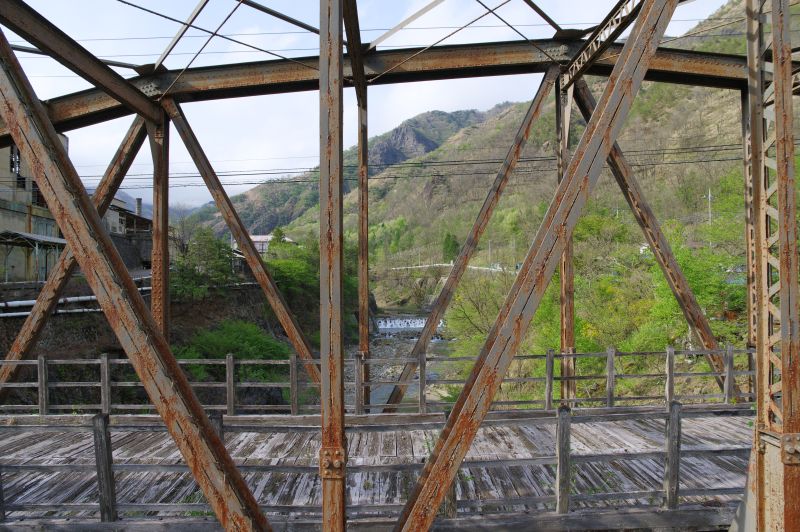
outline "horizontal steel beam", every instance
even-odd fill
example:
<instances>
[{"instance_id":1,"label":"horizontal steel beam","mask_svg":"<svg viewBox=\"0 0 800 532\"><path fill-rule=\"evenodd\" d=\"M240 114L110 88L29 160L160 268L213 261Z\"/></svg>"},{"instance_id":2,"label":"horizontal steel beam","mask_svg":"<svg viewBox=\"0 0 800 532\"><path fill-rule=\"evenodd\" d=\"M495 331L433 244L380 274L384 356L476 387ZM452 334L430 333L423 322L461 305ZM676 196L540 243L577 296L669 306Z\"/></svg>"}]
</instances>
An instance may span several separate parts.
<instances>
[{"instance_id":1,"label":"horizontal steel beam","mask_svg":"<svg viewBox=\"0 0 800 532\"><path fill-rule=\"evenodd\" d=\"M437 46L414 58L374 82L380 84L545 72L552 61L544 52L560 62L568 62L584 43L580 40L568 42L549 39L534 41L541 50L521 41L443 46ZM178 102L207 100L288 92L318 90L318 56L291 60L277 60L193 68L187 70L169 91ZM650 80L740 90L746 87L746 57L736 55L716 54L660 48L653 58L646 79ZM99 89L91 89L48 100L46 107L50 117L58 131L66 131L127 115L131 112ZM403 61L419 50L419 48L373 52L364 56L367 79ZM129 79L132 84L150 94L166 89L178 75L177 70ZM621 45L613 44L589 69L588 74L608 76L621 50ZM0 128L0 147L8 145L7 129L3 124ZM343 64L345 78L352 78L351 62L347 58Z\"/></svg>"},{"instance_id":2,"label":"horizontal steel beam","mask_svg":"<svg viewBox=\"0 0 800 532\"><path fill-rule=\"evenodd\" d=\"M108 93L131 111L138 113L150 121L157 121L160 115L160 108L139 90L53 24L20 0L4 0L0 5L0 22L53 58L91 83Z\"/></svg>"}]
</instances>

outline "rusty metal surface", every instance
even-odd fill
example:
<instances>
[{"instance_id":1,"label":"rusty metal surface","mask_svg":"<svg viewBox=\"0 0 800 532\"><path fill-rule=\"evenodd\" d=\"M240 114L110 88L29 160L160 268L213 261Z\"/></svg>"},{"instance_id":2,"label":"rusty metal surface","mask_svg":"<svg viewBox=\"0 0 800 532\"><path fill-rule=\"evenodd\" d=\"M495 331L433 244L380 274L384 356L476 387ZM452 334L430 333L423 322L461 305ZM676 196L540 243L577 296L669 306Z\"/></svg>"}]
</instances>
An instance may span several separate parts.
<instances>
[{"instance_id":1,"label":"rusty metal surface","mask_svg":"<svg viewBox=\"0 0 800 532\"><path fill-rule=\"evenodd\" d=\"M4 360L19 360L28 358L55 307L62 292L77 265L71 249L68 244L60 255L29 314L19 331ZM105 214L131 165L145 140L146 132L144 119L137 116L129 129L97 187L92 199L101 217ZM13 365L3 365L0 369L0 384L10 381L14 376L19 366Z\"/></svg>"},{"instance_id":2,"label":"rusty metal surface","mask_svg":"<svg viewBox=\"0 0 800 532\"><path fill-rule=\"evenodd\" d=\"M352 83L355 88L358 104L366 109L366 100L367 88L364 63L364 52L361 40L359 19L356 0L344 0L343 9L344 25L348 39L347 47L349 63L351 67L351 71Z\"/></svg>"},{"instance_id":3,"label":"rusty metal surface","mask_svg":"<svg viewBox=\"0 0 800 532\"><path fill-rule=\"evenodd\" d=\"M0 32L0 114L9 126L15 142L26 160L47 203L121 345L130 359L147 392L220 522L226 528L236 530L268 530L269 525L195 396L185 376L170 351L169 346L146 307L99 217L45 112L23 72L4 35Z\"/></svg>"},{"instance_id":4,"label":"rusty metal surface","mask_svg":"<svg viewBox=\"0 0 800 532\"><path fill-rule=\"evenodd\" d=\"M719 350L719 346L708 321L696 299L681 269L661 228L634 175L633 169L626 160L618 144L614 143L608 158L608 164L637 222L641 228L648 244L693 333L704 349L712 351ZM592 94L583 78L575 81L575 100L583 116L588 121L594 111L596 105ZM705 357L715 372L724 372L724 361L722 355L710 354ZM725 382L723 377L716 377L717 382L722 390ZM737 388L733 393L739 393Z\"/></svg>"},{"instance_id":5,"label":"rusty metal surface","mask_svg":"<svg viewBox=\"0 0 800 532\"><path fill-rule=\"evenodd\" d=\"M772 0L773 75L775 123L775 171L777 175L778 243L777 253L779 258L780 340L779 354L780 360L780 386L781 432L785 435L800 433L800 277L798 265L798 242L795 176L795 156L793 126L792 63L791 28L789 0ZM787 529L800 526L800 463L783 460L783 526ZM789 445L785 442L783 456L787 458Z\"/></svg>"},{"instance_id":6,"label":"rusty metal surface","mask_svg":"<svg viewBox=\"0 0 800 532\"><path fill-rule=\"evenodd\" d=\"M573 242L571 237L566 244L561 260L560 269L560 350L562 354L575 353L574 273L573 252ZM574 90L573 84L565 88L562 75L556 82L556 136L557 182L561 182L569 160L569 140L572 98ZM561 400L577 397L577 380L561 380ZM561 358L561 376L566 377L571 377L576 375L575 358Z\"/></svg>"},{"instance_id":7,"label":"rusty metal surface","mask_svg":"<svg viewBox=\"0 0 800 532\"><path fill-rule=\"evenodd\" d=\"M320 475L322 483L322 519L324 531L343 531L345 527L345 494L347 449L344 430L344 356L342 332L343 222L343 138L342 134L343 118L343 0L320 0L320 7L320 170L320 297L321 421Z\"/></svg>"},{"instance_id":8,"label":"rusty metal surface","mask_svg":"<svg viewBox=\"0 0 800 532\"><path fill-rule=\"evenodd\" d=\"M189 68L169 91L178 101L187 100L198 101L234 97L314 90L318 88L318 56L290 60L278 60ZM545 72L551 64L551 59L525 41L437 46L407 62L403 66L378 79L375 83L381 84L540 72ZM743 89L746 85L746 61L743 56L687 51L662 48L653 59L646 79L691 85ZM100 89L90 89L48 100L46 109L57 130L62 132L131 114L129 110ZM413 49L378 51L365 56L366 75L374 75L405 60L420 49ZM562 41L547 39L532 41L559 62L569 62L584 41ZM171 85L180 71L171 71L126 80L139 89L162 90ZM614 44L595 62L587 73L608 76L618 57L622 46ZM0 147L7 146L9 141L7 128L0 126ZM350 64L344 64L345 78L353 76Z\"/></svg>"},{"instance_id":9,"label":"rusty metal surface","mask_svg":"<svg viewBox=\"0 0 800 532\"><path fill-rule=\"evenodd\" d=\"M572 85L576 79L589 69L592 64L622 33L635 19L641 7L642 0L619 0L609 13L586 40L582 47L566 67L564 73L561 78L562 88L566 89Z\"/></svg>"},{"instance_id":10,"label":"rusty metal surface","mask_svg":"<svg viewBox=\"0 0 800 532\"><path fill-rule=\"evenodd\" d=\"M409 357L415 361L407 363L398 379L399 382L408 382L412 379L418 365L417 361L422 354L426 352L431 339L448 306L473 254L476 250L481 237L485 230L508 182L522 154L530 134L531 129L546 102L559 73L559 67L553 66L548 71L542 81L511 146L496 176L495 180L459 253L440 293L433 305ZM400 404L408 386L407 384L397 384L388 398L387 404ZM396 408L386 407L383 412L395 412Z\"/></svg>"},{"instance_id":11,"label":"rusty metal surface","mask_svg":"<svg viewBox=\"0 0 800 532\"><path fill-rule=\"evenodd\" d=\"M358 265L357 269L358 281L358 323L359 353L363 360L370 358L369 335L370 314L369 301L369 227L368 206L369 202L368 179L368 123L367 86L363 58L364 51L361 40L359 18L356 0L343 0L343 19L348 41L347 46L358 110L358 203ZM365 387L357 391L362 404L370 402L370 387ZM362 382L369 382L370 364L360 364Z\"/></svg>"},{"instance_id":12,"label":"rusty metal surface","mask_svg":"<svg viewBox=\"0 0 800 532\"><path fill-rule=\"evenodd\" d=\"M429 529L444 497L491 404L492 400L557 266L565 245L594 186L644 77L648 64L677 4L677 0L646 0L635 25L594 114L588 124L562 182L559 187L516 280L480 354L467 383L454 406L432 454L402 513L397 529L410 531Z\"/></svg>"},{"instance_id":13,"label":"rusty metal surface","mask_svg":"<svg viewBox=\"0 0 800 532\"><path fill-rule=\"evenodd\" d=\"M160 114L158 107L139 90L63 32L26 4L20 0L4 0L0 5L0 22L71 70L106 92L132 111L141 115L151 121L157 121Z\"/></svg>"},{"instance_id":14,"label":"rusty metal surface","mask_svg":"<svg viewBox=\"0 0 800 532\"><path fill-rule=\"evenodd\" d=\"M755 471L748 478L748 497L751 493L755 502L744 510L754 507L756 515L748 520L756 522L757 530L765 531L766 469L764 432L769 414L766 389L768 389L768 353L767 344L769 324L766 294L764 290L766 270L764 266L767 252L765 247L766 231L766 218L763 213L764 179L765 171L763 146L764 130L762 82L764 37L759 18L760 0L746 0L746 19L748 70L747 111L748 148L745 154L749 168L745 178L752 181L752 202L754 241L754 253L753 262L755 290L754 308L755 332L756 395L754 399L756 406L756 420L752 454Z\"/></svg>"},{"instance_id":15,"label":"rusty metal surface","mask_svg":"<svg viewBox=\"0 0 800 532\"><path fill-rule=\"evenodd\" d=\"M161 111L161 117L157 123L147 122L147 129L153 164L153 205L152 228L151 277L151 312L162 334L169 340L170 333L169 323L170 305L169 282L169 131L169 120L165 112Z\"/></svg>"},{"instance_id":16,"label":"rusty metal surface","mask_svg":"<svg viewBox=\"0 0 800 532\"><path fill-rule=\"evenodd\" d=\"M755 347L756 341L758 317L757 308L757 289L756 264L757 260L755 219L756 215L754 201L754 176L752 164L750 110L748 91L743 90L741 94L741 118L743 149L744 201L745 219L745 243L747 276L746 280L747 294L747 314L748 318L747 341L748 347Z\"/></svg>"},{"instance_id":17,"label":"rusty metal surface","mask_svg":"<svg viewBox=\"0 0 800 532\"><path fill-rule=\"evenodd\" d=\"M318 367L311 361L314 357L309 343L289 309L273 278L269 273L251 238L223 187L210 162L181 109L171 98L167 97L162 100L162 104L173 123L224 219L246 260L289 340L295 349L312 381L316 383L321 382Z\"/></svg>"}]
</instances>

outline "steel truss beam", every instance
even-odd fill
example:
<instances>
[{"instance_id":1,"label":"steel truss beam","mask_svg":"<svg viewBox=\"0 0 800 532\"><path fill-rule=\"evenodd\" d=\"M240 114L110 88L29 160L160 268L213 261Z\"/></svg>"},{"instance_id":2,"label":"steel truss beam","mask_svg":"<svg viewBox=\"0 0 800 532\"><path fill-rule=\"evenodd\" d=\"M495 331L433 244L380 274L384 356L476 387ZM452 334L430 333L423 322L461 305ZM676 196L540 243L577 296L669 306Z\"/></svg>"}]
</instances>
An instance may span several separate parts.
<instances>
[{"instance_id":1,"label":"steel truss beam","mask_svg":"<svg viewBox=\"0 0 800 532\"><path fill-rule=\"evenodd\" d=\"M271 16L300 28L316 34L320 34L320 30L310 25L256 2L253 0L241 0L241 3L261 12L265 13Z\"/></svg>"},{"instance_id":2,"label":"steel truss beam","mask_svg":"<svg viewBox=\"0 0 800 532\"><path fill-rule=\"evenodd\" d=\"M375 49L378 45L392 36L440 4L444 2L444 0L432 0L414 13L372 41L369 45L369 50Z\"/></svg>"},{"instance_id":3,"label":"steel truss beam","mask_svg":"<svg viewBox=\"0 0 800 532\"><path fill-rule=\"evenodd\" d=\"M208 158L188 122L181 108L169 97L162 99L162 105L172 121L193 161L213 198L221 214L237 243L276 316L301 360L305 361L305 368L313 382L320 383L320 373L313 359L311 348L264 263L251 238L223 187Z\"/></svg>"},{"instance_id":4,"label":"steel truss beam","mask_svg":"<svg viewBox=\"0 0 800 532\"><path fill-rule=\"evenodd\" d=\"M496 176L495 180L455 261L446 281L429 314L409 357L415 361L407 363L398 379L402 383L410 382L418 365L417 361L426 351L439 323L451 301L456 288L464 274L506 186L525 148L533 123L537 120L559 74L559 66L552 66L545 75L522 122L511 147ZM388 398L387 404L400 404L408 386L407 384L397 384ZM383 412L395 412L396 408L387 406Z\"/></svg>"},{"instance_id":5,"label":"steel truss beam","mask_svg":"<svg viewBox=\"0 0 800 532\"><path fill-rule=\"evenodd\" d=\"M627 42L595 112L592 116L525 260L519 274L476 362L472 372L450 415L431 456L426 462L420 478L403 511L397 528L410 531L428 529L468 450L482 421L490 409L495 394L526 331L558 263L569 238L626 118L652 57L676 6L678 0L646 0L630 37Z\"/></svg>"},{"instance_id":6,"label":"steel truss beam","mask_svg":"<svg viewBox=\"0 0 800 532\"><path fill-rule=\"evenodd\" d=\"M38 13L20 0L4 0L0 5L0 21L5 25L68 68L109 94L132 111L141 115L150 121L157 122L160 116L159 107L139 90Z\"/></svg>"},{"instance_id":7,"label":"steel truss beam","mask_svg":"<svg viewBox=\"0 0 800 532\"><path fill-rule=\"evenodd\" d=\"M655 259L662 271L692 331L704 350L715 351L719 350L719 346L708 322L689 285L653 212L642 191L631 167L625 158L618 144L614 143L607 161L612 173L622 192L653 253ZM574 83L575 91L574 98L584 118L588 122L592 115L596 106L594 98L585 81L581 78ZM719 354L707 354L706 358L715 372L724 372L724 361ZM716 379L721 387L725 384L721 378Z\"/></svg>"},{"instance_id":8,"label":"steel truss beam","mask_svg":"<svg viewBox=\"0 0 800 532\"><path fill-rule=\"evenodd\" d=\"M321 445L319 463L322 486L322 520L326 530L344 531L345 527L345 498L347 449L344 430L344 374L342 323L343 226L343 139L342 135L343 105L343 0L320 0L320 67L319 71L320 123L320 313L321 405Z\"/></svg>"},{"instance_id":9,"label":"steel truss beam","mask_svg":"<svg viewBox=\"0 0 800 532\"><path fill-rule=\"evenodd\" d=\"M38 186L119 341L132 363L151 401L159 413L199 486L223 526L231 529L268 530L269 526L252 495L206 415L137 290L69 158L4 35L0 32L0 114L9 125L14 142L30 165Z\"/></svg>"},{"instance_id":10,"label":"steel truss beam","mask_svg":"<svg viewBox=\"0 0 800 532\"><path fill-rule=\"evenodd\" d=\"M793 71L791 42L790 5L789 0L747 0L747 15L749 72L748 95L749 111L744 129L749 128L749 156L755 238L756 318L757 425L754 443L755 473L748 479L756 496L756 522L759 530L790 530L800 523L800 343L800 318L796 198L793 121ZM771 43L767 44L766 36L771 28Z\"/></svg>"},{"instance_id":11,"label":"steel truss beam","mask_svg":"<svg viewBox=\"0 0 800 532\"><path fill-rule=\"evenodd\" d=\"M208 4L209 0L199 0L197 4L186 20L186 22L181 25L173 38L153 65L153 71L159 70L159 68L195 21L207 4Z\"/></svg>"},{"instance_id":12,"label":"steel truss beam","mask_svg":"<svg viewBox=\"0 0 800 532\"><path fill-rule=\"evenodd\" d=\"M360 27L356 0L345 0L343 7L344 24L348 40L348 51L356 94L358 110L358 196L359 221L358 234L358 319L359 354L363 360L370 358L369 337L370 312L369 297L369 226L368 207L369 203L368 180L368 126L367 87L363 59L363 51L360 34ZM363 405L370 402L370 389L363 387L356 390L356 414L363 414ZM361 382L369 382L370 364L361 364Z\"/></svg>"},{"instance_id":13,"label":"steel truss beam","mask_svg":"<svg viewBox=\"0 0 800 532\"><path fill-rule=\"evenodd\" d=\"M562 79L562 89L568 88L580 76L589 69L592 64L635 19L641 7L642 0L619 0L615 6L589 37L574 58L566 67Z\"/></svg>"},{"instance_id":14,"label":"steel truss beam","mask_svg":"<svg viewBox=\"0 0 800 532\"><path fill-rule=\"evenodd\" d=\"M575 353L574 273L573 256L573 242L571 238L567 242L561 259L560 270L560 350L562 354ZM569 143L571 108L573 91L573 85L563 88L563 76L557 80L556 107L556 125L557 141L556 146L558 183L562 180L569 160ZM574 399L577 394L577 382L573 380L561 380L561 399ZM576 360L571 357L561 358L561 377L574 377L576 372Z\"/></svg>"},{"instance_id":15,"label":"steel truss beam","mask_svg":"<svg viewBox=\"0 0 800 532\"><path fill-rule=\"evenodd\" d=\"M160 118L157 123L147 122L147 128L153 164L153 205L151 267L151 312L161 332L168 341L170 330L169 323L170 307L169 284L169 125L169 119L165 112L161 111Z\"/></svg>"},{"instance_id":16,"label":"steel truss beam","mask_svg":"<svg viewBox=\"0 0 800 532\"><path fill-rule=\"evenodd\" d=\"M552 64L550 56L560 63L569 61L579 49L583 41L562 41L550 39L535 41L537 49L526 42L507 42L437 46L415 57L373 83L382 84L541 72L545 72ZM314 90L318 90L319 80L316 68L319 58L315 56L288 61L280 60L192 68L188 69L169 91L179 101L200 101L236 97ZM741 56L687 51L662 48L655 55L646 76L648 80L741 90L746 87L746 59ZM59 132L99 123L130 114L129 110L100 89L90 89L49 100L46 105L51 120ZM379 51L364 56L366 75L375 75L395 66L420 50L414 49ZM180 71L169 71L126 80L137 88L156 94L170 86ZM614 43L591 67L587 74L608 76L623 47ZM0 147L9 145L8 129L0 124ZM345 79L353 77L350 64L344 64ZM304 67L304 63L315 68Z\"/></svg>"},{"instance_id":17,"label":"steel truss beam","mask_svg":"<svg viewBox=\"0 0 800 532\"><path fill-rule=\"evenodd\" d=\"M22 360L28 358L36 343L49 317L53 312L63 290L78 264L68 244L63 251L42 288L33 307L18 333L6 356L6 361ZM105 214L144 141L146 136L145 122L143 118L136 117L104 174L93 196L92 200L100 217ZM20 366L14 365L3 365L0 369L0 384L10 382Z\"/></svg>"}]
</instances>

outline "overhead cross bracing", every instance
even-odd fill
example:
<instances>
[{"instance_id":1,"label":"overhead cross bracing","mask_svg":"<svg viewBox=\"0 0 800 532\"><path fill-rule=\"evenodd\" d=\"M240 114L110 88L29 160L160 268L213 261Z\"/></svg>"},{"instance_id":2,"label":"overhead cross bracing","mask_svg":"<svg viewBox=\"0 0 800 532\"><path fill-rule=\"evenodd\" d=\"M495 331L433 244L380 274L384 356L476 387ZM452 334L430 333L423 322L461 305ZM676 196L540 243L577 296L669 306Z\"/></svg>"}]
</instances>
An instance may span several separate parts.
<instances>
[{"instance_id":1,"label":"overhead cross bracing","mask_svg":"<svg viewBox=\"0 0 800 532\"><path fill-rule=\"evenodd\" d=\"M0 35L0 145L16 144L28 161L69 246L43 291L7 360L19 363L30 350L75 263L80 266L159 415L221 525L238 529L269 529L269 523L219 432L205 413L169 348L168 165L170 121L174 124L224 216L309 378L320 383L321 402L319 456L314 466L321 484L321 524L328 530L343 530L347 520L348 449L342 336L343 216L343 88L355 86L359 111L359 306L359 371L355 372L357 415L369 404L368 273L368 217L367 96L371 85L418 81L545 72L544 82L501 169L433 314L440 317L515 165L545 96L555 87L559 104L558 188L505 303L474 364L473 371L443 424L399 515L396 530L427 530L447 509L454 480L491 410L493 399L558 265L562 270L562 359L565 379L570 379L574 318L570 301L570 236L607 160L693 332L701 342L725 399L741 398L731 357L725 358L616 140L644 79L737 90L744 94L749 214L750 332L757 355L756 475L750 477L755 521L763 530L796 521L799 437L797 432L798 274L792 116L795 64L790 39L789 0L748 1L748 57L658 48L678 0L620 1L585 42L573 38L535 2L524 2L558 33L553 39L450 45L378 50L363 39L356 0L320 0L320 28L251 1L230 3L227 17L242 6L319 36L319 55L268 61L165 70L160 65L206 5L200 1L153 67L127 80L20 0L9 0L0 6L0 22L92 84L95 88L39 102L5 35ZM182 111L182 102L301 91L320 90L320 350L314 352L288 309ZM154 233L152 310L146 308L98 218L148 133L153 153ZM92 201L55 133L133 114L138 115ZM680 492L681 405L667 394L664 492L667 509L676 509ZM560 447L555 450L556 513L570 514L570 410L550 404L544 410L556 424ZM113 491L107 417L96 417L98 469L108 463L98 482ZM429 325L386 408L395 409L420 362L424 379L425 347L432 329ZM569 88L588 124L574 149L567 141ZM499 13L507 2L476 2L484 9L474 21L492 17L524 37L511 19ZM605 75L610 79L596 104L581 75ZM613 407L614 352L608 355L609 407ZM623 45L611 42L630 24L633 29ZM101 500L103 519L115 519L116 513ZM226 16L205 39L220 37ZM2 382L12 377L14 364L3 366ZM562 398L575 401L573 388L566 384ZM423 7L423 14L443 3L436 0ZM767 506L777 493L783 504Z\"/></svg>"}]
</instances>

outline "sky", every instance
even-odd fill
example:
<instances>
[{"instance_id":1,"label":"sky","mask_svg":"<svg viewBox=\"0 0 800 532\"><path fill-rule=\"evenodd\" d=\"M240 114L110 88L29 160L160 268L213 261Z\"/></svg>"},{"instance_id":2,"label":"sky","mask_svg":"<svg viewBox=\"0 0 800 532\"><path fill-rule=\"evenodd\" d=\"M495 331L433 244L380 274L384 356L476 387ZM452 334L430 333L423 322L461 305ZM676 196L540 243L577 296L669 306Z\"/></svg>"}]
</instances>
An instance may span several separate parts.
<instances>
[{"instance_id":1,"label":"sky","mask_svg":"<svg viewBox=\"0 0 800 532\"><path fill-rule=\"evenodd\" d=\"M186 115L229 194L241 193L262 180L296 173L318 165L319 144L318 91L301 92L183 104ZM181 25L117 0L26 0L30 5L98 57L137 64L154 63ZM542 76L537 74L373 86L369 90L369 136L380 135L419 113L433 110L488 109L500 102L531 100ZM233 0L210 0L194 24L213 31L221 25L220 33L284 57L317 56L319 37ZM67 132L71 159L88 188L96 184L133 119L127 117ZM447 0L378 46L384 49L431 45L487 11L477 0ZM191 28L164 63L171 69L219 64L276 59L267 53L215 37L206 45L208 35ZM17 54L41 100L92 87L88 83L50 58L24 53ZM179 138L173 128L170 147L171 205L199 205L211 199ZM357 0L363 42L370 42L431 1ZM541 0L536 2L562 27L586 27L601 21L613 4L614 0ZM499 14L529 38L549 38L554 31L521 0L482 0ZM489 13L469 27L444 40L441 44L517 40L521 37ZM683 34L720 7L725 0L694 0L678 7L666 35ZM152 166L147 142L122 186L126 192L149 203ZM318 28L320 3L316 0L258 0L261 3ZM198 0L125 0L182 21L192 12ZM356 144L356 104L353 89L344 90L344 147ZM12 44L28 44L5 27L1 28ZM130 69L116 68L125 77L136 75ZM230 172L253 174L225 177Z\"/></svg>"}]
</instances>

